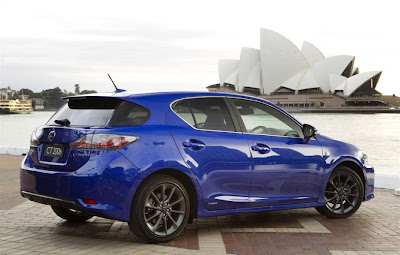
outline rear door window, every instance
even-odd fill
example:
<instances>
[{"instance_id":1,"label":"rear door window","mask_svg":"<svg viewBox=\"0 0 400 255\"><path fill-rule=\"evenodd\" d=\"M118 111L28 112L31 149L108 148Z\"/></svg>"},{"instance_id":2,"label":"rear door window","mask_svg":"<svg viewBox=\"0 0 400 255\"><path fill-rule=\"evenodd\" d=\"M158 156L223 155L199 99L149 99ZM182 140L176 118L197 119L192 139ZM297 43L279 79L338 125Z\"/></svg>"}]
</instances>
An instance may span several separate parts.
<instances>
[{"instance_id":1,"label":"rear door window","mask_svg":"<svg viewBox=\"0 0 400 255\"><path fill-rule=\"evenodd\" d=\"M178 116L179 116L186 122L190 125L194 127L196 127L196 123L195 123L193 115L186 100L183 100L178 102L174 105L173 109Z\"/></svg>"},{"instance_id":2,"label":"rear door window","mask_svg":"<svg viewBox=\"0 0 400 255\"><path fill-rule=\"evenodd\" d=\"M173 106L173 109L178 116L179 116L189 124L199 129L209 130L224 131L230 131L234 132L235 128L231 116L223 98L218 98L201 98L189 99L181 101L177 103Z\"/></svg>"}]
</instances>

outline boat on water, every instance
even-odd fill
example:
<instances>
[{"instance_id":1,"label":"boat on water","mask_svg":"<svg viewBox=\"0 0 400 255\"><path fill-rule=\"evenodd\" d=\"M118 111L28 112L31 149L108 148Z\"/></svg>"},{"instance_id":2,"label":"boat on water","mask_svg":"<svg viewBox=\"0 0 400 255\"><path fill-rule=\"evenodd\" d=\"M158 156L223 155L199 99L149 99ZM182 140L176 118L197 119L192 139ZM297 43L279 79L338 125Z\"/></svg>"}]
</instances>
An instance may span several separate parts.
<instances>
[{"instance_id":1,"label":"boat on water","mask_svg":"<svg viewBox=\"0 0 400 255\"><path fill-rule=\"evenodd\" d=\"M24 114L31 113L33 110L32 106L30 101L23 99L22 100L18 99L9 100L7 99L1 99L0 102L0 114Z\"/></svg>"}]
</instances>

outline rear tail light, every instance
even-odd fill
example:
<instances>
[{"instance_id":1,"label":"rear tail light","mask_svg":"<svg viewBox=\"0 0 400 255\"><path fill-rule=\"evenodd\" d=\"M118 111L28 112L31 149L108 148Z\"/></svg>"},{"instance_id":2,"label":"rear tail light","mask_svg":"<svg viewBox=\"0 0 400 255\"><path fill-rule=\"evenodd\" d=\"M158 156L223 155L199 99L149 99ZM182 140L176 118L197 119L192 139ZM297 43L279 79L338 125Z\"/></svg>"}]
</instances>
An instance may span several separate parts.
<instances>
[{"instance_id":1,"label":"rear tail light","mask_svg":"<svg viewBox=\"0 0 400 255\"><path fill-rule=\"evenodd\" d=\"M39 139L42 135L43 133L43 129L44 128L40 127L38 128L32 132L31 136L30 145L33 146L38 146L40 144Z\"/></svg>"},{"instance_id":2,"label":"rear tail light","mask_svg":"<svg viewBox=\"0 0 400 255\"><path fill-rule=\"evenodd\" d=\"M118 150L138 140L140 138L136 136L121 135L111 134L90 134L83 137L70 144L71 148L76 149L97 149L114 150Z\"/></svg>"},{"instance_id":3,"label":"rear tail light","mask_svg":"<svg viewBox=\"0 0 400 255\"><path fill-rule=\"evenodd\" d=\"M96 201L93 199L84 199L82 200L85 204L94 205L96 204Z\"/></svg>"}]
</instances>

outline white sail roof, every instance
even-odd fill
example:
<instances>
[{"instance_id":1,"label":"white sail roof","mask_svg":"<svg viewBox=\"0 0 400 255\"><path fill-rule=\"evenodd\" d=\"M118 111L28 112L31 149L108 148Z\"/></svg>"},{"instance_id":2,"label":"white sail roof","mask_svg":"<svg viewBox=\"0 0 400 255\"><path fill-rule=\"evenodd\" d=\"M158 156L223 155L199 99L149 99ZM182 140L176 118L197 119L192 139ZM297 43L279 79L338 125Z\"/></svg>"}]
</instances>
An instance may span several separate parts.
<instances>
[{"instance_id":1,"label":"white sail roof","mask_svg":"<svg viewBox=\"0 0 400 255\"><path fill-rule=\"evenodd\" d=\"M249 87L258 89L262 92L261 87L262 89L261 80L261 65L260 50L252 48L242 48L240 58L239 64L238 83L238 91L243 92L244 87Z\"/></svg>"},{"instance_id":2,"label":"white sail roof","mask_svg":"<svg viewBox=\"0 0 400 255\"><path fill-rule=\"evenodd\" d=\"M239 65L239 60L231 59L221 59L223 60L219 60L218 64L219 74L220 85L223 86L224 83L228 83L233 84L236 88L237 82L237 77ZM235 83L231 83L227 81L235 81ZM236 77L236 78L233 77L237 76Z\"/></svg>"},{"instance_id":3,"label":"white sail roof","mask_svg":"<svg viewBox=\"0 0 400 255\"><path fill-rule=\"evenodd\" d=\"M261 29L260 41L261 57L262 77L264 93L269 94L279 88L287 80L300 71L308 68L309 66L304 56L301 52L293 43L283 36L273 31L265 29Z\"/></svg>"},{"instance_id":4,"label":"white sail roof","mask_svg":"<svg viewBox=\"0 0 400 255\"><path fill-rule=\"evenodd\" d=\"M324 55L312 44L308 42L304 41L301 50L302 52L308 62L310 66L324 59L325 59Z\"/></svg>"},{"instance_id":5,"label":"white sail roof","mask_svg":"<svg viewBox=\"0 0 400 255\"><path fill-rule=\"evenodd\" d=\"M320 84L319 83L315 78L315 76L313 72L309 69L308 69L301 81L301 82L298 87L297 90L298 91L307 89L320 88Z\"/></svg>"},{"instance_id":6,"label":"white sail roof","mask_svg":"<svg viewBox=\"0 0 400 255\"><path fill-rule=\"evenodd\" d=\"M362 85L369 80L371 80L371 85L375 90L376 84L373 83L373 78L378 75L380 76L381 72L382 71L369 71L371 72L366 72L355 75L348 78L347 83L347 87L344 93L345 96L349 96L353 93Z\"/></svg>"},{"instance_id":7,"label":"white sail roof","mask_svg":"<svg viewBox=\"0 0 400 255\"><path fill-rule=\"evenodd\" d=\"M281 87L283 87L296 91L304 76L307 71L307 69L306 69L304 70L303 70L294 75L286 81L283 83Z\"/></svg>"},{"instance_id":8,"label":"white sail roof","mask_svg":"<svg viewBox=\"0 0 400 255\"><path fill-rule=\"evenodd\" d=\"M260 89L260 94L268 94L275 93L278 89L283 87L294 91L297 93L302 90L313 89L319 89L324 93L334 92L339 90L344 92L344 96L350 96L360 86L370 79L372 86L376 86L377 79L375 79L376 75L380 75L380 72L369 72L361 74L357 74L359 68L353 69L354 61L354 56L342 55L325 58L323 54L312 44L308 42L304 42L300 51L291 41L283 36L273 31L266 29L260 29L260 50L251 48L242 48L240 60L228 59L219 60L219 77L221 86L225 83L234 84L237 91L242 92L245 87ZM345 78L349 75L353 75L349 78Z\"/></svg>"},{"instance_id":9,"label":"white sail roof","mask_svg":"<svg viewBox=\"0 0 400 255\"><path fill-rule=\"evenodd\" d=\"M341 75L348 65L354 60L354 56L341 55L326 58L325 59L314 64L311 68L315 76L318 80L321 86L321 90L325 93L329 92L331 88L330 87L329 75L332 74Z\"/></svg>"},{"instance_id":10,"label":"white sail roof","mask_svg":"<svg viewBox=\"0 0 400 255\"><path fill-rule=\"evenodd\" d=\"M340 91L344 91L347 83L347 79L349 78L343 76L334 74L330 74L329 76L331 92Z\"/></svg>"}]
</instances>

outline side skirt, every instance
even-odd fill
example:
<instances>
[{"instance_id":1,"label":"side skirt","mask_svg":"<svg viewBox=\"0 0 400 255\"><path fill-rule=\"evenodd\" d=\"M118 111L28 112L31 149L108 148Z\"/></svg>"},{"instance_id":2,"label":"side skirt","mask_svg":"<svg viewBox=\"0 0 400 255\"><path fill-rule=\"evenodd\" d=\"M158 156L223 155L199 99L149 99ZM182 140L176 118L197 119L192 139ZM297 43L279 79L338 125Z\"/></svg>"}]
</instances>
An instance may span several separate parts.
<instances>
[{"instance_id":1,"label":"side skirt","mask_svg":"<svg viewBox=\"0 0 400 255\"><path fill-rule=\"evenodd\" d=\"M315 202L311 203L296 204L284 205L275 206L257 207L252 207L236 209L220 210L214 211L210 211L204 210L198 211L197 217L199 218L217 216L233 214L251 212L267 211L276 210L281 210L290 209L301 208L314 207L323 206L326 204L323 202Z\"/></svg>"}]
</instances>

